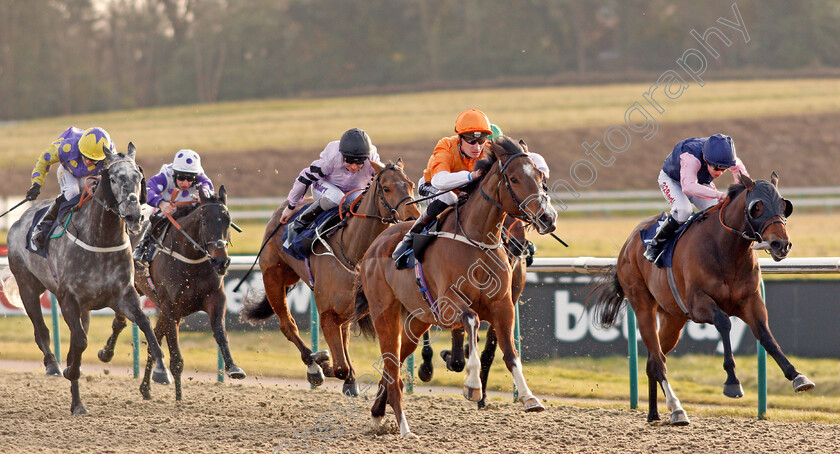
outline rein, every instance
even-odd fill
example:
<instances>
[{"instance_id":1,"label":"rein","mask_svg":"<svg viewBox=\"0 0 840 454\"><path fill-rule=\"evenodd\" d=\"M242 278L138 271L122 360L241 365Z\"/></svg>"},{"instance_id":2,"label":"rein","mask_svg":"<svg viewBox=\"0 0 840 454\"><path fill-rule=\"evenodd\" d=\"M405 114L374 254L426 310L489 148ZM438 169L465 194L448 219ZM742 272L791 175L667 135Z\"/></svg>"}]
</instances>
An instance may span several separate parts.
<instances>
[{"instance_id":1,"label":"rein","mask_svg":"<svg viewBox=\"0 0 840 454\"><path fill-rule=\"evenodd\" d=\"M217 247L223 248L227 246L228 240L207 241L202 237L203 246L193 239L170 214L164 214L170 222L193 246L197 250L204 255L201 259L190 259L176 252L171 248L167 248L161 245L160 251L165 253L185 263L194 264L201 263L212 258L206 246L210 244L217 244ZM224 204L217 202L198 204L199 216L199 222L203 222L201 219L202 210L206 207L213 206L220 206L226 208ZM197 201L185 201L181 202L174 202L174 204L180 206L198 203ZM201 229L199 226L199 232L201 236Z\"/></svg>"}]
</instances>

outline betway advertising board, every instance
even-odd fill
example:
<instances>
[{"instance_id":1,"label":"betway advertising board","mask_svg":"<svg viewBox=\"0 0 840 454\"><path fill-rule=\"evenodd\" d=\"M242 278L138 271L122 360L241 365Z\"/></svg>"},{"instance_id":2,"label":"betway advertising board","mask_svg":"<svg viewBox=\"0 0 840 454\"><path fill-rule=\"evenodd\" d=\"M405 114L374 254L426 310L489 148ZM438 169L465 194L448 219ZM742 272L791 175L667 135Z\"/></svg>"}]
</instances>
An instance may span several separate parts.
<instances>
[{"instance_id":1,"label":"betway advertising board","mask_svg":"<svg viewBox=\"0 0 840 454\"><path fill-rule=\"evenodd\" d=\"M526 288L521 299L520 312L522 339L522 355L525 360L581 355L598 356L627 353L627 329L623 310L616 325L607 329L598 327L585 303L592 275L556 273L528 273ZM766 284L766 301L768 309L770 328L782 348L787 354L811 357L834 357L840 354L840 280L791 280L770 280ZM274 315L264 324L253 326L238 320L244 299L249 292L262 290L262 275L256 270L236 293L232 290L246 272L233 269L226 278L227 310L227 329L278 329L277 319ZM713 326L688 322L680 341L673 354L700 353L722 353L720 336ZM309 330L311 290L303 284L299 284L287 294L289 308L300 329ZM756 341L747 325L733 316L730 337L735 354L755 354ZM188 317L182 329L210 330L207 314L199 313ZM0 292L0 315L26 315L23 310L10 305ZM50 314L50 298L46 294L41 301L44 314ZM154 306L144 298L144 311L154 314ZM646 355L641 337L637 335L640 355ZM93 313L97 315L111 315L111 310L107 309Z\"/></svg>"}]
</instances>

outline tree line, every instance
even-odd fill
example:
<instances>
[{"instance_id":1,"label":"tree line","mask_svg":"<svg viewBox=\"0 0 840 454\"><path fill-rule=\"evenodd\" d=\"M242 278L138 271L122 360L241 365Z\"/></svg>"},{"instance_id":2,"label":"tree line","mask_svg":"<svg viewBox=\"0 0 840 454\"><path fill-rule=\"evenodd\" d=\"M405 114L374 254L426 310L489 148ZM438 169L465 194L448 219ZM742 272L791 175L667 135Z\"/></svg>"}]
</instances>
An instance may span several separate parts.
<instances>
[{"instance_id":1,"label":"tree line","mask_svg":"<svg viewBox=\"0 0 840 454\"><path fill-rule=\"evenodd\" d=\"M733 70L791 69L840 68L840 2L833 0L718 0L699 2L691 0L1 0L0 5L0 120L8 120L164 105L302 95L309 93L346 93L356 89L405 89L454 86L461 87L504 81L516 83L572 76L583 81L605 76L619 82L625 74L670 68L685 50L699 45L688 33L694 28L701 34L721 17L733 18L732 5L736 4L752 40L728 48L714 64Z\"/></svg>"}]
</instances>

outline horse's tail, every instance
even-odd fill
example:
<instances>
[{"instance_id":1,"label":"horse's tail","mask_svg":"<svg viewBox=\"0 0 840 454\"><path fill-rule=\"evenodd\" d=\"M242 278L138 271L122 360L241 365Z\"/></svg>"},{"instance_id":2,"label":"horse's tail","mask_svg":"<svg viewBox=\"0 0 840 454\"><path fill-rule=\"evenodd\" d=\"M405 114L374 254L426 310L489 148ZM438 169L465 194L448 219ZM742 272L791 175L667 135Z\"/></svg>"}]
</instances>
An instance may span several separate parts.
<instances>
[{"instance_id":1,"label":"horse's tail","mask_svg":"<svg viewBox=\"0 0 840 454\"><path fill-rule=\"evenodd\" d=\"M263 290L249 291L243 300L243 308L240 314L240 319L251 324L255 324L267 319L275 313L269 302L265 293Z\"/></svg>"},{"instance_id":2,"label":"horse's tail","mask_svg":"<svg viewBox=\"0 0 840 454\"><path fill-rule=\"evenodd\" d=\"M617 272L615 267L611 267L603 273L598 275L592 282L588 296L586 305L593 307L593 319L598 320L600 325L604 327L609 327L614 324L622 307L625 296L618 278Z\"/></svg>"},{"instance_id":3,"label":"horse's tail","mask_svg":"<svg viewBox=\"0 0 840 454\"><path fill-rule=\"evenodd\" d=\"M12 273L10 268L6 267L0 270L0 293L2 293L10 304L18 308L23 309L24 307L20 294L18 285L14 276Z\"/></svg>"},{"instance_id":4,"label":"horse's tail","mask_svg":"<svg viewBox=\"0 0 840 454\"><path fill-rule=\"evenodd\" d=\"M358 326L363 334L367 337L372 339L376 337L375 329L369 311L369 304L364 292L361 282L361 277L357 275L355 286L355 314L353 320Z\"/></svg>"}]
</instances>

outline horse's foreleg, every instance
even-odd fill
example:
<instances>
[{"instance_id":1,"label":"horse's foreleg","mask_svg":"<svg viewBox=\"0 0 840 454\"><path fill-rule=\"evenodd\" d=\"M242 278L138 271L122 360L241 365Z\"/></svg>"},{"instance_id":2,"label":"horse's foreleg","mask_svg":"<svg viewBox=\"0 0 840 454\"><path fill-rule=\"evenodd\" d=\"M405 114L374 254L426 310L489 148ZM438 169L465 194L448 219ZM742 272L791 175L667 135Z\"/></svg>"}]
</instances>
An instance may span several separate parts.
<instances>
[{"instance_id":1,"label":"horse's foreleg","mask_svg":"<svg viewBox=\"0 0 840 454\"><path fill-rule=\"evenodd\" d=\"M86 334L82 322L82 314L78 306L78 302L70 300L67 295L63 295L62 300L67 302L62 305L62 314L70 330L70 345L67 356L67 366L63 373L64 377L71 382L71 413L74 415L83 415L89 413L81 401L78 380L80 376L80 365L82 353L87 348L87 343Z\"/></svg>"},{"instance_id":2,"label":"horse's foreleg","mask_svg":"<svg viewBox=\"0 0 840 454\"><path fill-rule=\"evenodd\" d=\"M353 397L358 397L358 391L356 385L355 371L350 360L349 349L350 328L351 324L348 322L341 326L341 337L343 354L348 368L348 373L343 386L343 394Z\"/></svg>"},{"instance_id":3,"label":"horse's foreleg","mask_svg":"<svg viewBox=\"0 0 840 454\"><path fill-rule=\"evenodd\" d=\"M426 382L430 381L433 377L434 369L432 361L433 355L433 350L431 346L429 333L428 330L423 334L422 361L418 369L418 377L421 381Z\"/></svg>"},{"instance_id":4,"label":"horse's foreleg","mask_svg":"<svg viewBox=\"0 0 840 454\"><path fill-rule=\"evenodd\" d=\"M43 286L40 291L25 284L22 278L18 282L20 294L26 312L33 326L35 341L44 356L43 361L46 371L46 375L55 376L61 376L61 373L56 356L52 352L50 346L50 332L44 321L40 304L40 295L44 291ZM58 336L58 331L53 335ZM34 276L30 279L35 279Z\"/></svg>"},{"instance_id":5,"label":"horse's foreleg","mask_svg":"<svg viewBox=\"0 0 840 454\"><path fill-rule=\"evenodd\" d=\"M144 372L144 376L141 382L140 389L141 394L145 400L151 400L150 387L150 379L152 374L152 370L155 360L151 354L151 350L147 350L147 360ZM161 312L160 314L154 328L153 335L158 343L158 344L162 343L166 333L166 328L165 315Z\"/></svg>"},{"instance_id":6,"label":"horse's foreleg","mask_svg":"<svg viewBox=\"0 0 840 454\"><path fill-rule=\"evenodd\" d=\"M716 305L712 308L714 312L713 321L715 327L720 334L724 352L724 360L723 367L727 375L723 391L724 395L733 398L738 398L743 397L744 393L740 382L735 373L735 362L732 350L730 337L731 327L731 322L728 316Z\"/></svg>"},{"instance_id":7,"label":"horse's foreleg","mask_svg":"<svg viewBox=\"0 0 840 454\"><path fill-rule=\"evenodd\" d=\"M540 402L532 393L526 383L523 372L520 358L514 347L513 332L514 311L512 301L505 304L498 304L494 314L493 325L495 329L499 347L503 354L503 359L508 369L512 374L516 388L519 394L519 400L523 403L525 411L532 412L542 411L545 409Z\"/></svg>"},{"instance_id":8,"label":"horse's foreleg","mask_svg":"<svg viewBox=\"0 0 840 454\"><path fill-rule=\"evenodd\" d=\"M482 394L482 390L480 376L481 363L479 355L477 353L477 336L480 323L476 314L470 310L465 310L462 315L462 323L464 327L464 331L469 335L469 346L470 350L473 354L469 356L466 366L466 378L463 391L464 396L470 401L477 402L481 400Z\"/></svg>"},{"instance_id":9,"label":"horse's foreleg","mask_svg":"<svg viewBox=\"0 0 840 454\"><path fill-rule=\"evenodd\" d=\"M380 426L384 417L385 409L382 403L386 401L390 403L399 426L401 438L417 438L410 430L407 420L402 408L402 390L403 382L400 375L401 361L397 355L401 353L401 344L403 324L400 316L401 306L399 302L394 299L386 304L386 309L373 319L374 324L380 344L381 355L377 365L382 367L383 379L380 385L384 384L387 390L387 395L383 394L378 397L371 411L374 428Z\"/></svg>"},{"instance_id":10,"label":"horse's foreleg","mask_svg":"<svg viewBox=\"0 0 840 454\"><path fill-rule=\"evenodd\" d=\"M178 321L168 318L165 320L160 320L158 325L164 324L163 330L165 334L170 355L170 369L173 377L175 390L175 397L176 401L182 401L182 384L181 379L184 366L183 358L180 351L179 340L179 334Z\"/></svg>"},{"instance_id":11,"label":"horse's foreleg","mask_svg":"<svg viewBox=\"0 0 840 454\"><path fill-rule=\"evenodd\" d=\"M116 313L112 325L112 334L108 339L105 346L98 351L98 358L103 362L109 362L113 358L115 350L115 345L120 334L127 324L126 317L119 313Z\"/></svg>"},{"instance_id":12,"label":"horse's foreleg","mask_svg":"<svg viewBox=\"0 0 840 454\"><path fill-rule=\"evenodd\" d=\"M441 357L445 362L447 369L454 372L460 372L464 370L465 364L464 337L466 330L457 328L451 331L451 350L441 350Z\"/></svg>"},{"instance_id":13,"label":"horse's foreleg","mask_svg":"<svg viewBox=\"0 0 840 454\"><path fill-rule=\"evenodd\" d=\"M263 280L267 300L278 318L280 330L286 338L296 346L300 353L302 362L307 366L307 379L313 386L320 386L324 380L324 373L319 362L314 359L312 350L305 345L299 334L298 328L288 308L286 292L298 279L293 271L284 266L282 269L278 266L263 270ZM328 357L321 362L328 363ZM322 358L327 355L318 355Z\"/></svg>"},{"instance_id":14,"label":"horse's foreleg","mask_svg":"<svg viewBox=\"0 0 840 454\"><path fill-rule=\"evenodd\" d=\"M148 350L155 363L152 380L161 384L171 384L171 376L163 362L164 357L159 343L154 333L148 318L142 311L139 299L133 288L129 288L121 300L119 307L120 311L131 321L136 324L147 340Z\"/></svg>"},{"instance_id":15,"label":"horse's foreleg","mask_svg":"<svg viewBox=\"0 0 840 454\"><path fill-rule=\"evenodd\" d=\"M744 307L746 308L741 318L747 323L754 335L762 346L773 358L779 366L788 380L792 382L793 387L796 392L810 391L815 385L804 375L799 372L786 357L771 332L768 325L766 308L763 302L759 297L748 302Z\"/></svg>"},{"instance_id":16,"label":"horse's foreleg","mask_svg":"<svg viewBox=\"0 0 840 454\"><path fill-rule=\"evenodd\" d=\"M213 335L223 359L225 369L230 377L234 379L244 379L247 375L240 367L235 364L230 351L228 337L226 331L225 320L226 303L223 292L220 297L210 303L210 307L207 312L210 317L210 322Z\"/></svg>"},{"instance_id":17,"label":"horse's foreleg","mask_svg":"<svg viewBox=\"0 0 840 454\"><path fill-rule=\"evenodd\" d=\"M481 367L480 376L482 387L482 397L478 404L479 409L486 407L486 391L490 368L494 359L497 345L497 340L495 331L492 325L488 328L486 336L486 343L481 355Z\"/></svg>"}]
</instances>

